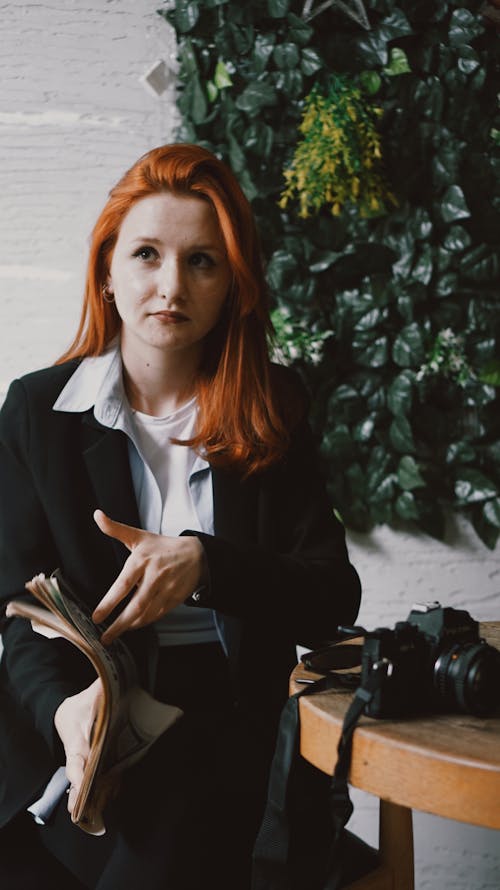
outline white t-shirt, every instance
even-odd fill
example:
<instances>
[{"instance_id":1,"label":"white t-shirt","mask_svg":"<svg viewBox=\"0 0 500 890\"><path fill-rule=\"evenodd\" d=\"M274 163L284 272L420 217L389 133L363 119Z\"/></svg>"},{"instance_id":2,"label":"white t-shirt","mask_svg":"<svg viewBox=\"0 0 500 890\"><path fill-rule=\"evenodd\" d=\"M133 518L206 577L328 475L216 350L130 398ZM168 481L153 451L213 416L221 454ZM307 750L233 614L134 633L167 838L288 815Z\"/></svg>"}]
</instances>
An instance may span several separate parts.
<instances>
[{"instance_id":1,"label":"white t-shirt","mask_svg":"<svg viewBox=\"0 0 500 890\"><path fill-rule=\"evenodd\" d=\"M172 443L171 438L187 439L194 435L197 410L196 399L194 398L166 417L155 417L136 411L132 412L137 444L142 458L155 479L161 499L161 519L159 528L148 528L148 506L145 498L141 497L142 489L137 494L140 517L143 528L168 536L177 536L185 529L202 530L193 502L189 486L189 479L196 457L195 452L189 447ZM176 645L217 641L218 637L211 609L193 608L182 604L156 622L160 645ZM151 492L151 485L145 485L145 495Z\"/></svg>"}]
</instances>

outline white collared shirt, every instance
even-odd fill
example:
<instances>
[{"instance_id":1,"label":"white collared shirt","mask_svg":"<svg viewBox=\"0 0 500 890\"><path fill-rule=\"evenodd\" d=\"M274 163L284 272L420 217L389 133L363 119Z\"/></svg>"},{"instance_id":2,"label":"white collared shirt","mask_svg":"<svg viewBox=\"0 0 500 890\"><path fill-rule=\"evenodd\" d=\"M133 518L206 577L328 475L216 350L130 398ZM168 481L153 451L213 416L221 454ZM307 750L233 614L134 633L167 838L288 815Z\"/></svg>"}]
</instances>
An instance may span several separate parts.
<instances>
[{"instance_id":1,"label":"white collared shirt","mask_svg":"<svg viewBox=\"0 0 500 890\"><path fill-rule=\"evenodd\" d=\"M142 528L158 534L177 535L186 528L213 534L213 502L211 470L207 461L188 447L170 443L170 436L188 438L194 433L196 418L196 405L194 401L182 407L167 418L155 418L132 411L124 390L119 342L116 338L103 354L83 359L53 405L53 410L80 413L92 409L96 420L105 427L122 430L127 436L132 479ZM214 622L212 609L194 608L181 604L156 623L161 646L218 641L219 637ZM161 435L163 435L166 458L163 465L158 456Z\"/></svg>"}]
</instances>

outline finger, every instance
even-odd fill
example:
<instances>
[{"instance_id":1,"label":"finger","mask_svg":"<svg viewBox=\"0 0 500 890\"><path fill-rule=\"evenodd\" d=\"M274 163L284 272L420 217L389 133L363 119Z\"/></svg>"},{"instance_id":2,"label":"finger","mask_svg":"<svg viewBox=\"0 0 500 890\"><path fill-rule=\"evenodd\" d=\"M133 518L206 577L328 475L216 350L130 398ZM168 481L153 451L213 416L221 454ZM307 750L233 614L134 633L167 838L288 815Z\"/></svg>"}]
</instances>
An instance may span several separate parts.
<instances>
[{"instance_id":1,"label":"finger","mask_svg":"<svg viewBox=\"0 0 500 890\"><path fill-rule=\"evenodd\" d=\"M68 792L68 796L67 809L70 814L72 814L74 807L76 803L78 793L78 789L74 786L70 785Z\"/></svg>"},{"instance_id":2,"label":"finger","mask_svg":"<svg viewBox=\"0 0 500 890\"><path fill-rule=\"evenodd\" d=\"M119 575L108 591L98 604L93 613L92 618L95 623L99 623L105 620L122 600L126 597L141 580L143 569L140 564L136 564L128 559Z\"/></svg>"},{"instance_id":3,"label":"finger","mask_svg":"<svg viewBox=\"0 0 500 890\"><path fill-rule=\"evenodd\" d=\"M136 629L149 623L155 619L160 607L159 599L160 591L154 591L143 578L132 599L101 637L101 641L104 645L108 645L125 631L131 629ZM163 607L162 612L166 612L167 608Z\"/></svg>"},{"instance_id":4,"label":"finger","mask_svg":"<svg viewBox=\"0 0 500 890\"><path fill-rule=\"evenodd\" d=\"M129 604L104 633L101 638L102 645L108 645L126 631L130 629L136 629L148 623L148 610L141 605L134 602Z\"/></svg>"},{"instance_id":5,"label":"finger","mask_svg":"<svg viewBox=\"0 0 500 890\"><path fill-rule=\"evenodd\" d=\"M80 752L76 752L72 753L68 753L66 757L66 774L71 786L78 790L82 782L86 763L86 757Z\"/></svg>"},{"instance_id":6,"label":"finger","mask_svg":"<svg viewBox=\"0 0 500 890\"><path fill-rule=\"evenodd\" d=\"M144 531L109 518L101 509L96 509L93 515L94 520L103 533L120 541L131 551L136 546L144 536Z\"/></svg>"}]
</instances>

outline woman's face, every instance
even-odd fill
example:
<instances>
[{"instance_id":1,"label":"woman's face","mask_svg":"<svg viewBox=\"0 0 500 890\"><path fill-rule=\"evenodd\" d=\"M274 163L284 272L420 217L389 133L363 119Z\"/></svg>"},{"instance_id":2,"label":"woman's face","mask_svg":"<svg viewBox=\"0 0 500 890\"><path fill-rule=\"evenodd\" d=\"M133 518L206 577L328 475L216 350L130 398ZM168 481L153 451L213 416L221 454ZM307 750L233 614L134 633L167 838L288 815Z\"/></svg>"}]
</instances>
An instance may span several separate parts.
<instances>
[{"instance_id":1,"label":"woman's face","mask_svg":"<svg viewBox=\"0 0 500 890\"><path fill-rule=\"evenodd\" d=\"M222 236L214 209L209 202L201 198L164 192L143 198L134 204L123 220L113 253L107 285L109 293L114 295L116 307L122 322L122 349L129 348L146 356L151 354L151 349L192 355L195 360L200 361L203 340L216 324L230 287L231 273Z\"/></svg>"}]
</instances>

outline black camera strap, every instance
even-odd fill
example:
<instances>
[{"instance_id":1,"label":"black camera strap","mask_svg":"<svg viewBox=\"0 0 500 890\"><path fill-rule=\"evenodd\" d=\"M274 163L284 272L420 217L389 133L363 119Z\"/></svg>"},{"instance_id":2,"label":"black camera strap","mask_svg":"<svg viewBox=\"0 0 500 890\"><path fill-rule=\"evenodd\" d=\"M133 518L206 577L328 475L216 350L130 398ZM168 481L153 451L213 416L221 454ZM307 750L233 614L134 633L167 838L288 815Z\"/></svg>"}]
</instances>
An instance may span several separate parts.
<instances>
[{"instance_id":1,"label":"black camera strap","mask_svg":"<svg viewBox=\"0 0 500 890\"><path fill-rule=\"evenodd\" d=\"M275 752L271 768L266 809L254 849L252 890L291 890L295 886L290 861L292 837L301 836L292 823L294 819L306 824L314 815L314 805L307 795L302 794L303 800L292 803L295 766L301 760L299 751L300 733L299 701L300 697L318 694L339 687L339 677L332 673L308 685L288 699L281 716ZM328 792L328 814L330 822L327 832L323 862L318 864L322 872L321 890L336 890L343 885L346 872L344 835L346 825L353 811L348 788L348 776L351 758L353 733L363 712L379 688L387 672L388 662L378 662L373 668L363 686L359 686L346 713L338 746L338 757ZM323 834L325 826L321 826Z\"/></svg>"}]
</instances>

